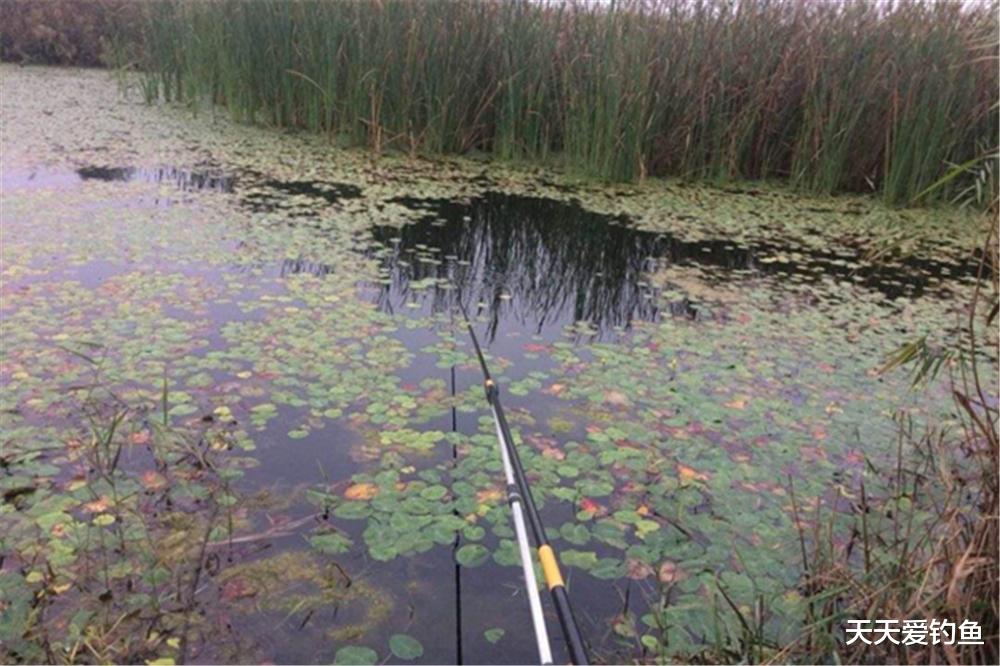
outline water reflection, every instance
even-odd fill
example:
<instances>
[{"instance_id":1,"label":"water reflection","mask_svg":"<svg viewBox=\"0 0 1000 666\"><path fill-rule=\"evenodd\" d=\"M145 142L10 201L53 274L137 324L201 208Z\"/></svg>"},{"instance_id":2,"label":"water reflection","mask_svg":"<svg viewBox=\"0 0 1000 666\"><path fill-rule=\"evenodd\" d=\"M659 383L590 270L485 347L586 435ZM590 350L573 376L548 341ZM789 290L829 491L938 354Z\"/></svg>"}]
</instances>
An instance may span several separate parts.
<instances>
[{"instance_id":1,"label":"water reflection","mask_svg":"<svg viewBox=\"0 0 1000 666\"><path fill-rule=\"evenodd\" d=\"M371 231L377 248L369 253L381 262L382 279L376 299L381 309L428 308L433 312L447 312L461 295L466 306L478 303L489 314L489 336L494 336L502 319L538 335L548 328L585 321L597 337L617 327L627 329L633 320L654 320L663 315L699 317L698 305L686 298L667 303L647 280L650 272L669 265L708 267L720 282L736 282L752 275L776 275L807 284L831 277L863 284L891 298L921 295L932 276L967 274L971 267L916 260L898 266L866 267L857 253L790 248L771 243L741 244L725 239L691 241L635 228L627 217L602 215L586 210L578 203L488 191L480 197L454 200L400 197L392 201L424 213L417 222L402 227L378 226Z\"/></svg>"},{"instance_id":2,"label":"water reflection","mask_svg":"<svg viewBox=\"0 0 1000 666\"><path fill-rule=\"evenodd\" d=\"M279 276L284 277L301 274L306 274L318 277L322 277L334 272L334 268L327 264L311 261L301 258L283 260L279 269Z\"/></svg>"},{"instance_id":3,"label":"water reflection","mask_svg":"<svg viewBox=\"0 0 1000 666\"><path fill-rule=\"evenodd\" d=\"M145 168L141 167L111 167L89 166L77 169L76 174L84 180L119 181L134 181L172 184L184 191L201 191L232 192L235 180L233 177L214 171L195 171L170 167Z\"/></svg>"},{"instance_id":4,"label":"water reflection","mask_svg":"<svg viewBox=\"0 0 1000 666\"><path fill-rule=\"evenodd\" d=\"M628 325L634 319L655 320L660 310L653 288L642 279L647 271L655 269L668 241L665 236L629 228L627 219L594 214L576 204L538 198L491 193L468 201L398 199L394 202L427 211L423 221L402 227L376 227L372 233L383 249L379 253L385 278L378 297L379 306L390 311L417 301L427 302L433 311L444 311L454 305L459 293L467 305L481 302L490 314L489 336L494 335L502 319L511 318L537 334L549 327L584 321L599 332Z\"/></svg>"}]
</instances>

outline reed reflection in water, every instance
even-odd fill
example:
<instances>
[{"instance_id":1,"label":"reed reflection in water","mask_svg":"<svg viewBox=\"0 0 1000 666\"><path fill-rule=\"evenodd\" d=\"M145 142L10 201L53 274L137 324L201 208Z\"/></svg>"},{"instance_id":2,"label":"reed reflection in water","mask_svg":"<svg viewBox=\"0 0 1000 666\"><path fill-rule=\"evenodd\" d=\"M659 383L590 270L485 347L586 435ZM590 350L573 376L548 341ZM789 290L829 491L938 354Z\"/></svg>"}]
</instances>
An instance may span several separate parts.
<instances>
[{"instance_id":1,"label":"reed reflection in water","mask_svg":"<svg viewBox=\"0 0 1000 666\"><path fill-rule=\"evenodd\" d=\"M478 304L489 312L489 337L494 336L502 320L513 320L520 327L539 334L546 328L584 321L600 335L615 327L627 328L633 319L653 320L660 314L654 291L644 279L645 272L654 269L668 242L665 236L631 228L626 218L595 214L574 203L491 192L468 201L401 199L395 201L427 212L419 222L398 228L389 226L375 227L372 234L382 248L372 253L380 258L385 279L378 296L379 307L392 312L409 302L431 307L432 312L444 312L455 305L460 293L466 307Z\"/></svg>"},{"instance_id":2,"label":"reed reflection in water","mask_svg":"<svg viewBox=\"0 0 1000 666\"><path fill-rule=\"evenodd\" d=\"M773 277L776 297L792 286L847 281L870 289L888 300L918 297L944 278L974 280L977 262L952 263L919 258L873 265L856 248L828 249L759 241L750 243L727 238L692 240L636 228L626 216L608 216L586 210L577 202L490 192L467 200L399 198L393 202L424 212L418 221L401 227L377 226L372 231L377 247L368 253L381 261L382 280L377 298L378 307L391 312L407 306L446 312L461 294L464 305L486 310L490 320L488 334L492 340L502 321L538 335L551 328L583 321L598 339L615 329L626 329L636 320L655 320L662 315L701 317L706 312L686 297L668 302L648 280L649 274L665 266L698 266L710 282L738 291L752 278Z\"/></svg>"}]
</instances>

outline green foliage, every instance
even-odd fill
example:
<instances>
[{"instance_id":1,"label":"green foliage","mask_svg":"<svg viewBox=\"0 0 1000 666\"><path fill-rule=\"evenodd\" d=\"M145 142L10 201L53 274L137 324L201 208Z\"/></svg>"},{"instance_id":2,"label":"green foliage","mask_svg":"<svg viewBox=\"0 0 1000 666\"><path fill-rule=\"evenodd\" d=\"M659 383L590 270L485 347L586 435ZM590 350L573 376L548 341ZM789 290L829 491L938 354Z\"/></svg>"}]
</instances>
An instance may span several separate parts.
<instances>
[{"instance_id":1,"label":"green foliage","mask_svg":"<svg viewBox=\"0 0 1000 666\"><path fill-rule=\"evenodd\" d=\"M412 660L417 659L423 655L424 651L423 647L419 641L409 635L403 634L395 634L390 637L389 644L391 652L398 658L406 660Z\"/></svg>"},{"instance_id":2,"label":"green foliage","mask_svg":"<svg viewBox=\"0 0 1000 666\"><path fill-rule=\"evenodd\" d=\"M574 170L609 180L629 180L651 175L681 175L722 180L782 178L815 192L880 190L889 203L906 203L940 177L949 164L966 162L996 125L997 71L991 59L969 59L970 51L987 56L997 28L993 5L962 6L958 3L812 3L799 0L695 3L679 0L565 4L555 3L391 0L387 2L148 2L143 37L136 50L152 90L169 99L210 99L226 105L237 119L325 131L379 151L388 148L435 153L489 151L505 159L558 160Z\"/></svg>"},{"instance_id":3,"label":"green foliage","mask_svg":"<svg viewBox=\"0 0 1000 666\"><path fill-rule=\"evenodd\" d=\"M375 664L378 660L378 654L370 648L362 646L348 646L337 649L335 656L334 663L340 665L366 665Z\"/></svg>"},{"instance_id":4,"label":"green foliage","mask_svg":"<svg viewBox=\"0 0 1000 666\"><path fill-rule=\"evenodd\" d=\"M3 28L0 38L0 59L25 64L99 66L115 61L114 46L119 39L135 40L136 36L130 32L140 26L140 11L137 5L127 0L48 0L42 3L29 0L4 0L0 5L0 24Z\"/></svg>"},{"instance_id":5,"label":"green foliage","mask_svg":"<svg viewBox=\"0 0 1000 666\"><path fill-rule=\"evenodd\" d=\"M456 561L461 565L465 567L476 567L486 562L489 556L489 551L483 546L479 544L466 544L457 550L455 556Z\"/></svg>"},{"instance_id":6,"label":"green foliage","mask_svg":"<svg viewBox=\"0 0 1000 666\"><path fill-rule=\"evenodd\" d=\"M94 381L73 391L77 424L64 430L69 439L68 455L89 471L59 485L51 482L58 469L4 442L0 450L0 463L6 472L0 484L6 504L0 512L0 543L9 570L0 579L0 660L41 663L50 654L64 654L74 663L85 650L96 659L109 662L182 661L188 645L205 636L191 618L206 607L193 594L207 565L207 551L232 535L234 497L228 481L241 475L218 456L239 435L227 428L205 429L160 424L145 417L156 407L147 400L123 401L108 388L100 361L91 359ZM126 450L138 446L146 447L150 456L137 468ZM197 497L198 507L184 512L163 509ZM209 437L219 445L213 450L199 451L201 437ZM150 637L143 618L154 618L161 630ZM86 643L113 631L120 631L120 640Z\"/></svg>"},{"instance_id":7,"label":"green foliage","mask_svg":"<svg viewBox=\"0 0 1000 666\"><path fill-rule=\"evenodd\" d=\"M310 538L310 542L312 546L321 552L329 554L340 554L346 552L350 549L352 542L349 538L337 533L330 533L328 534L317 535Z\"/></svg>"}]
</instances>

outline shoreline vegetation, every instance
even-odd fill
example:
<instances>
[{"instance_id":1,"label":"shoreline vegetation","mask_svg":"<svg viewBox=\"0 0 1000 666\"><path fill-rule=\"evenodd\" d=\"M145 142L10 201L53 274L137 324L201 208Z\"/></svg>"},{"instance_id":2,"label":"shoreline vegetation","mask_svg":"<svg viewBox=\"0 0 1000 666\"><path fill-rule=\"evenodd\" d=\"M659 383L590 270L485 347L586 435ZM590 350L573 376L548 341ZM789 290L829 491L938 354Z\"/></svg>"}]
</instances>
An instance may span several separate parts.
<instances>
[{"instance_id":1,"label":"shoreline vegetation","mask_svg":"<svg viewBox=\"0 0 1000 666\"><path fill-rule=\"evenodd\" d=\"M798 0L740 2L668 0L606 3L393 1L324 3L300 1L123 3L118 0L97 0L85 3L3 3L4 60L93 64L96 51L107 65L142 70L147 98L225 105L236 120L329 133L332 139L372 149L426 154L487 153L499 159L551 163L599 180L634 181L649 176L676 176L713 182L778 179L811 193L868 192L894 205L949 200L974 182L963 176L933 189L952 165L969 163L988 153L997 122L996 3L827 3Z\"/></svg>"}]
</instances>

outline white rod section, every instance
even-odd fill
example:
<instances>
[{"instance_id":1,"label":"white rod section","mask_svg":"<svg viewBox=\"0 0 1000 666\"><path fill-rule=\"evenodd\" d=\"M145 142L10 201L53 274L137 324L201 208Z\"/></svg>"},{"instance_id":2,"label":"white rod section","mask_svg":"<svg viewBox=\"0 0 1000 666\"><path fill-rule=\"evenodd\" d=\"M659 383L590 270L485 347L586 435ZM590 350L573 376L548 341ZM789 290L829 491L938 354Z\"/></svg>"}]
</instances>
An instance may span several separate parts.
<instances>
[{"instance_id":1,"label":"white rod section","mask_svg":"<svg viewBox=\"0 0 1000 666\"><path fill-rule=\"evenodd\" d=\"M553 664L550 644L540 599L521 503L518 495L510 502L527 592L541 665ZM517 486L506 443L500 427L495 407L492 410L508 488Z\"/></svg>"}]
</instances>

